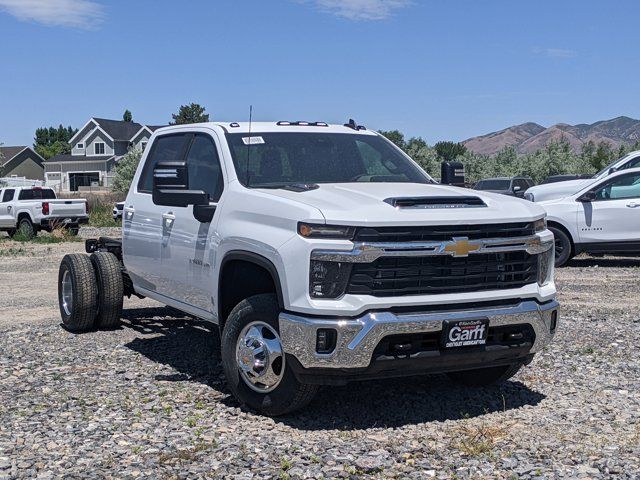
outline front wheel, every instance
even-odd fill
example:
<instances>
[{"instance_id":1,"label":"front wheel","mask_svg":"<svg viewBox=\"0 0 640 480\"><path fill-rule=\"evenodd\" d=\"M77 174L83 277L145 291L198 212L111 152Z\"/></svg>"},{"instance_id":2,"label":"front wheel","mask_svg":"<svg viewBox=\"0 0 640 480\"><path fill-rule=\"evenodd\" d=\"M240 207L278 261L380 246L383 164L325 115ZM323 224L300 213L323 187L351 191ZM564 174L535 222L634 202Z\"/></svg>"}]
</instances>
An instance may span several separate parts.
<instances>
[{"instance_id":1,"label":"front wheel","mask_svg":"<svg viewBox=\"0 0 640 480\"><path fill-rule=\"evenodd\" d=\"M555 260L555 267L563 267L572 257L572 246L571 241L567 234L563 231L550 225L549 230L554 234Z\"/></svg>"},{"instance_id":2,"label":"front wheel","mask_svg":"<svg viewBox=\"0 0 640 480\"><path fill-rule=\"evenodd\" d=\"M451 372L447 374L450 379L455 382L466 386L475 387L486 386L506 381L515 375L521 368L522 364L513 364L511 365L492 367L455 372Z\"/></svg>"},{"instance_id":3,"label":"front wheel","mask_svg":"<svg viewBox=\"0 0 640 480\"><path fill-rule=\"evenodd\" d=\"M300 383L286 363L286 357L281 344L278 329L278 320L279 308L275 296L271 294L263 294L250 297L240 302L230 313L222 333L221 344L223 367L230 390L240 402L261 413L271 416L278 416L300 409L310 402L317 390L317 386Z\"/></svg>"}]
</instances>

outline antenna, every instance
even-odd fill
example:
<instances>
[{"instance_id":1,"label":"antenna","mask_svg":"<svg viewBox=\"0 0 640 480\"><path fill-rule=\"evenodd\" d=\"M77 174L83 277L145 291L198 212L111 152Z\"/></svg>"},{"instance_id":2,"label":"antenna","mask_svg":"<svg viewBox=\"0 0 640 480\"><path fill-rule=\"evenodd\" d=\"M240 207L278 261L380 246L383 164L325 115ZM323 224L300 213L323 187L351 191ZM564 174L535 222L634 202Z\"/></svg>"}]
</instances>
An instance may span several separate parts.
<instances>
[{"instance_id":1,"label":"antenna","mask_svg":"<svg viewBox=\"0 0 640 480\"><path fill-rule=\"evenodd\" d=\"M251 138L252 116L252 105L250 105L249 114L249 121L248 134L247 149L246 172L246 177L247 187L251 186L250 185L250 172L249 168L250 152Z\"/></svg>"}]
</instances>

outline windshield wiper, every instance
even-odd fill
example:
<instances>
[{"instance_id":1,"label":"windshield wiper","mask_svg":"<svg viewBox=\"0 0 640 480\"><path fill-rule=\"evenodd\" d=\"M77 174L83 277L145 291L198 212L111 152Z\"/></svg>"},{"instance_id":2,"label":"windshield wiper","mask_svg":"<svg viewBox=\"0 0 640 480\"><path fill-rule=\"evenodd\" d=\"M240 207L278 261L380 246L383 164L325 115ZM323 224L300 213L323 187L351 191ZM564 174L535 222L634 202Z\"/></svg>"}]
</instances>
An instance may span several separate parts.
<instances>
[{"instance_id":1,"label":"windshield wiper","mask_svg":"<svg viewBox=\"0 0 640 480\"><path fill-rule=\"evenodd\" d=\"M248 185L252 188L280 189L283 189L296 192L301 192L314 190L320 187L316 184L312 183L259 183L257 184Z\"/></svg>"}]
</instances>

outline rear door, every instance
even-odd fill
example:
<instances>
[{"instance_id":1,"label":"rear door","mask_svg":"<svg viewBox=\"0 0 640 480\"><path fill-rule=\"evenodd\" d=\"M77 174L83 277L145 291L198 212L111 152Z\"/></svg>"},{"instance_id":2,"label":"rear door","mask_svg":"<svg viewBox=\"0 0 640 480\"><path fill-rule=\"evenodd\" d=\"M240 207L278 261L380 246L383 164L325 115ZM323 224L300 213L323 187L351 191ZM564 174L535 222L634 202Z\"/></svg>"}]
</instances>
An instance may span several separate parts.
<instances>
[{"instance_id":1,"label":"rear door","mask_svg":"<svg viewBox=\"0 0 640 480\"><path fill-rule=\"evenodd\" d=\"M214 313L213 292L216 286L213 269L217 242L216 229L219 213L218 209L210 223L202 223L195 219L192 206L182 207L163 207L163 216L166 220L163 227L162 266L164 272L170 272L170 278L167 278L167 295L209 313ZM210 133L202 131L191 135L186 156L186 162L189 175L189 189L204 191L209 194L210 204L217 204L221 197L223 189L223 180L218 139Z\"/></svg>"},{"instance_id":2,"label":"rear door","mask_svg":"<svg viewBox=\"0 0 640 480\"><path fill-rule=\"evenodd\" d=\"M596 194L596 199L591 202L581 202L578 213L578 227L581 243L606 243L610 245L616 242L638 242L640 248L640 172L635 172L616 176L603 181L593 189Z\"/></svg>"},{"instance_id":3,"label":"rear door","mask_svg":"<svg viewBox=\"0 0 640 480\"><path fill-rule=\"evenodd\" d=\"M15 189L7 188L0 191L0 228L10 228L15 226L15 219L13 209L13 205L9 202L12 202L15 193Z\"/></svg>"},{"instance_id":4,"label":"rear door","mask_svg":"<svg viewBox=\"0 0 640 480\"><path fill-rule=\"evenodd\" d=\"M159 162L181 161L184 157L192 134L184 133L174 133L156 137L143 160L144 165L137 184L131 188L123 209L123 243L126 266L136 288L158 293L166 296L170 296L171 272L164 270L161 263L162 250L168 240L166 233L168 224L167 207L157 206L152 202L153 168Z\"/></svg>"}]
</instances>

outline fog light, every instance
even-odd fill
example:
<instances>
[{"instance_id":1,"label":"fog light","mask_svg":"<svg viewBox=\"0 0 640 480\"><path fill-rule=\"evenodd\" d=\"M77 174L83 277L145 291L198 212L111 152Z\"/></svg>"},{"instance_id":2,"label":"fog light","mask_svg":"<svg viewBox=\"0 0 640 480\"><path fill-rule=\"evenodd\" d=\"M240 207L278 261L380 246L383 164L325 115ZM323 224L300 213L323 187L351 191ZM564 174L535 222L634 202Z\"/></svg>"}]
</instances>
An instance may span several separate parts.
<instances>
[{"instance_id":1,"label":"fog light","mask_svg":"<svg viewBox=\"0 0 640 480\"><path fill-rule=\"evenodd\" d=\"M336 345L337 333L335 329L317 329L316 348L317 353L325 354L330 353L334 350Z\"/></svg>"},{"instance_id":2,"label":"fog light","mask_svg":"<svg viewBox=\"0 0 640 480\"><path fill-rule=\"evenodd\" d=\"M555 309L552 313L551 317L550 328L550 332L553 333L554 333L557 327L558 317L558 311L556 310Z\"/></svg>"}]
</instances>

